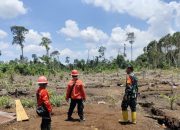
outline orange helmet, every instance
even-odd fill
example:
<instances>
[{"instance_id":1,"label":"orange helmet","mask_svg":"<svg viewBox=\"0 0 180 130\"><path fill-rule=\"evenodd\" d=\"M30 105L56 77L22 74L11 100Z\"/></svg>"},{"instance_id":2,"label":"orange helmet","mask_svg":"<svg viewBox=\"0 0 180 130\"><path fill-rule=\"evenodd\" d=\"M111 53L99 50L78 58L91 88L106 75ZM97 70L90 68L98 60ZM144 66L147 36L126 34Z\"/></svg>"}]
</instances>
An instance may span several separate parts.
<instances>
[{"instance_id":1,"label":"orange helmet","mask_svg":"<svg viewBox=\"0 0 180 130\"><path fill-rule=\"evenodd\" d=\"M72 76L78 76L79 74L80 73L76 70L72 70L71 75Z\"/></svg>"},{"instance_id":2,"label":"orange helmet","mask_svg":"<svg viewBox=\"0 0 180 130\"><path fill-rule=\"evenodd\" d=\"M40 84L46 84L44 83L48 84L48 81L46 77L44 76L40 76L38 79L37 83Z\"/></svg>"}]
</instances>

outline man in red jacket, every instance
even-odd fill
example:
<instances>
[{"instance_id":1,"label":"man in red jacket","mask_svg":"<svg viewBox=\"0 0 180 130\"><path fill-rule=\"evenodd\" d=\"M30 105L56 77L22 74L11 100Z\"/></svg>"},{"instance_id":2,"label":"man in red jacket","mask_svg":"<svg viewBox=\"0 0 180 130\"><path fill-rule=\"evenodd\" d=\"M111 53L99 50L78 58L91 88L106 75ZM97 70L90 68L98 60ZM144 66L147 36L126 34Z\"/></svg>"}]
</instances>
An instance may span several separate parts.
<instances>
[{"instance_id":1,"label":"man in red jacket","mask_svg":"<svg viewBox=\"0 0 180 130\"><path fill-rule=\"evenodd\" d=\"M67 88L66 97L66 101L68 102L70 97L71 101L70 106L69 108L67 121L71 121L74 119L70 116L72 116L73 111L76 106L77 103L78 107L78 114L80 118L80 121L85 121L83 110L84 108L83 101L86 101L86 96L83 83L82 81L78 79L78 76L79 74L77 70L72 70L71 74L72 78L73 79L69 81Z\"/></svg>"},{"instance_id":2,"label":"man in red jacket","mask_svg":"<svg viewBox=\"0 0 180 130\"><path fill-rule=\"evenodd\" d=\"M46 88L48 83L47 78L43 76L40 76L38 79L37 84L38 82L39 87L36 94L37 96L37 103L38 107L41 106L43 106L46 111L43 115L42 117L41 130L51 130L51 116L52 108L49 100L49 96L48 92Z\"/></svg>"}]
</instances>

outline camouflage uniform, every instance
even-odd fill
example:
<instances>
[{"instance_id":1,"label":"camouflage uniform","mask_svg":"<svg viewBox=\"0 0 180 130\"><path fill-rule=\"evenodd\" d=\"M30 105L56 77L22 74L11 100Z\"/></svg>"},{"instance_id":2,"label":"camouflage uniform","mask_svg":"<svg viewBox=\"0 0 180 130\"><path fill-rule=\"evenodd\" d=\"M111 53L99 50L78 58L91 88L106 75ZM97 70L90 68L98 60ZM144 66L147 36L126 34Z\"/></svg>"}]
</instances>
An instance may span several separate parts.
<instances>
[{"instance_id":1,"label":"camouflage uniform","mask_svg":"<svg viewBox=\"0 0 180 130\"><path fill-rule=\"evenodd\" d=\"M137 96L138 90L137 79L135 75L133 74L135 73L130 73L132 74L128 74L126 80L126 85L125 92L121 106L123 111L126 111L128 107L129 105L130 107L132 112L136 112ZM128 82L130 82L130 85L128 85ZM131 81L128 81L129 80Z\"/></svg>"}]
</instances>

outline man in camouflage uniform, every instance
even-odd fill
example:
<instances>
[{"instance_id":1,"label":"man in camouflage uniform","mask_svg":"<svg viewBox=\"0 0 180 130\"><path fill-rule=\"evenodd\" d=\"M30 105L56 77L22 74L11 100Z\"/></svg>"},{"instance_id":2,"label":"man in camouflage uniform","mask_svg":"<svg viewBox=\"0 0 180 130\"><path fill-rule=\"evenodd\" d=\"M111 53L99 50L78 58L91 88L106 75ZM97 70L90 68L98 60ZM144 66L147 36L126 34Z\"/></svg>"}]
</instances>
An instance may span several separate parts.
<instances>
[{"instance_id":1,"label":"man in camouflage uniform","mask_svg":"<svg viewBox=\"0 0 180 130\"><path fill-rule=\"evenodd\" d=\"M132 123L135 124L136 124L136 108L137 96L138 90L137 79L134 74L133 72L133 68L130 64L127 68L126 73L127 71L126 84L125 92L121 106L122 108L122 113L123 121L121 122L126 123L128 123L129 122L128 117L128 111L127 109L129 105L131 110Z\"/></svg>"}]
</instances>

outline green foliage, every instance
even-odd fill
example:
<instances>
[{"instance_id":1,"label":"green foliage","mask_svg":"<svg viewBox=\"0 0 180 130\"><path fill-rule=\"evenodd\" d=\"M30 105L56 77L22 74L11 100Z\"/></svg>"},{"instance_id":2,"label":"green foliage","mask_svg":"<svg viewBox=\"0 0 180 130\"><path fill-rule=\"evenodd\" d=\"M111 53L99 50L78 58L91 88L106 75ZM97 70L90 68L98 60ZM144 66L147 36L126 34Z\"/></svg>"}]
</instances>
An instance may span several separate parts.
<instances>
[{"instance_id":1,"label":"green foliage","mask_svg":"<svg viewBox=\"0 0 180 130\"><path fill-rule=\"evenodd\" d=\"M14 79L14 75L15 73L23 75L48 75L50 73L56 72L60 70L60 69L64 67L64 66L61 65L63 64L60 64L56 67L53 69L52 70L53 66L54 65L47 65L43 63L36 63L36 64L29 62L31 63L22 63L14 61L15 62L10 62L9 64L5 63L7 64L0 64L0 75L3 76L5 75L3 74L8 74L10 82L11 81L15 80Z\"/></svg>"},{"instance_id":2,"label":"green foliage","mask_svg":"<svg viewBox=\"0 0 180 130\"><path fill-rule=\"evenodd\" d=\"M11 108L13 104L12 105L12 101L10 97L8 96L1 96L0 99L0 107L9 108Z\"/></svg>"},{"instance_id":3,"label":"green foliage","mask_svg":"<svg viewBox=\"0 0 180 130\"><path fill-rule=\"evenodd\" d=\"M49 52L50 48L49 46L51 42L52 44L52 42L49 38L45 37L42 37L42 40L40 44L38 45L45 47L46 51L46 56L50 57L49 56Z\"/></svg>"},{"instance_id":4,"label":"green foliage","mask_svg":"<svg viewBox=\"0 0 180 130\"><path fill-rule=\"evenodd\" d=\"M2 73L6 73L10 68L9 64L5 63L4 64L0 64L0 70Z\"/></svg>"},{"instance_id":5,"label":"green foliage","mask_svg":"<svg viewBox=\"0 0 180 130\"><path fill-rule=\"evenodd\" d=\"M62 72L59 77L60 77L60 80L63 80L64 76L64 74Z\"/></svg>"},{"instance_id":6,"label":"green foliage","mask_svg":"<svg viewBox=\"0 0 180 130\"><path fill-rule=\"evenodd\" d=\"M29 81L29 86L32 86L33 84L33 82L31 78Z\"/></svg>"},{"instance_id":7,"label":"green foliage","mask_svg":"<svg viewBox=\"0 0 180 130\"><path fill-rule=\"evenodd\" d=\"M158 41L155 40L150 42L144 49L144 53L142 55L138 56L136 60L130 62L125 59L125 56L119 54L116 58L111 57L107 59L105 56L106 48L101 45L98 49L99 54L95 56L91 59L86 60L84 59L74 59L74 63L70 63L72 57L66 57L65 62L67 65L63 65L59 60L60 53L57 51L53 51L49 56L49 46L52 41L44 36L40 45L46 48L46 54L38 58L36 54L32 54L33 61L28 61L28 59L23 58L23 60L17 60L19 59L12 60L8 63L0 63L0 78L8 75L10 83L13 83L14 79L14 74L17 73L23 75L48 75L46 76L54 75L58 75L62 73L63 71L68 72L73 69L77 69L84 72L89 73L100 73L104 71L113 71L119 69L125 69L128 64L131 63L134 67L135 71L140 70L145 68L154 69L158 68L163 69L168 69L172 67L176 67L176 68L180 67L180 32L177 32L172 35L169 34L163 37ZM17 37L16 31L20 31L18 27L15 27L16 29L12 31L14 36ZM25 36L22 42L16 41L21 47L23 54L23 44ZM62 79L64 75L60 75L60 78ZM129 34L129 36L133 36L135 34ZM129 39L128 38L129 42L134 41ZM25 32L29 30L25 30ZM25 34L20 34L23 35Z\"/></svg>"},{"instance_id":8,"label":"green foliage","mask_svg":"<svg viewBox=\"0 0 180 130\"><path fill-rule=\"evenodd\" d=\"M148 67L152 69L156 68L167 69L171 67L180 67L180 32L177 32L172 35L168 34L160 39L159 41L151 41L144 49L144 54L140 55L136 60L136 65L142 67Z\"/></svg>"},{"instance_id":9,"label":"green foliage","mask_svg":"<svg viewBox=\"0 0 180 130\"><path fill-rule=\"evenodd\" d=\"M115 61L119 68L125 69L127 65L127 63L124 58L124 56L120 55L118 55L116 59L115 60Z\"/></svg>"},{"instance_id":10,"label":"green foliage","mask_svg":"<svg viewBox=\"0 0 180 130\"><path fill-rule=\"evenodd\" d=\"M105 56L106 47L102 46L100 46L98 51L99 53L99 58L103 60L105 59L104 54Z\"/></svg>"},{"instance_id":11,"label":"green foliage","mask_svg":"<svg viewBox=\"0 0 180 130\"><path fill-rule=\"evenodd\" d=\"M161 94L160 96L168 100L168 101L170 105L171 110L173 110L174 103L180 98L180 95L178 95L174 94L169 96Z\"/></svg>"},{"instance_id":12,"label":"green foliage","mask_svg":"<svg viewBox=\"0 0 180 130\"><path fill-rule=\"evenodd\" d=\"M36 103L35 99L24 98L20 100L22 101L21 102L23 106L23 107L30 108L34 108L36 104Z\"/></svg>"},{"instance_id":13,"label":"green foliage","mask_svg":"<svg viewBox=\"0 0 180 130\"><path fill-rule=\"evenodd\" d=\"M7 90L8 91L11 89L12 85L10 85L8 81L4 80L1 80L0 83L2 87L3 88Z\"/></svg>"},{"instance_id":14,"label":"green foliage","mask_svg":"<svg viewBox=\"0 0 180 130\"><path fill-rule=\"evenodd\" d=\"M1 71L0 74L0 78L4 78L4 75Z\"/></svg>"},{"instance_id":15,"label":"green foliage","mask_svg":"<svg viewBox=\"0 0 180 130\"><path fill-rule=\"evenodd\" d=\"M50 101L52 105L56 107L60 107L63 101L65 101L65 94L61 95L59 95L54 91L51 90L49 91L50 95Z\"/></svg>"}]
</instances>

